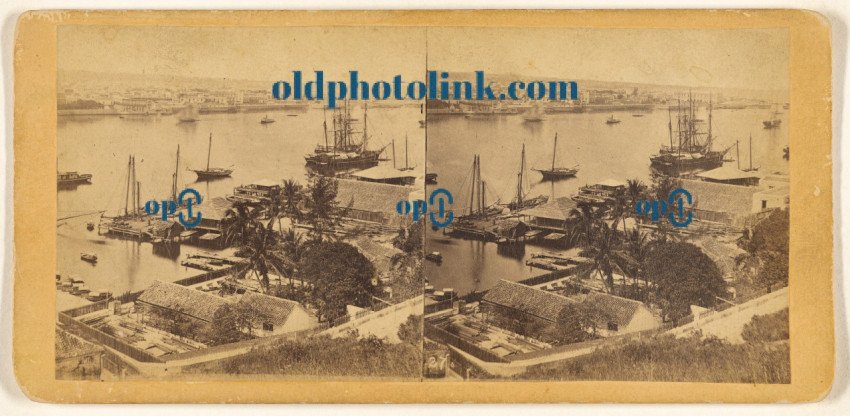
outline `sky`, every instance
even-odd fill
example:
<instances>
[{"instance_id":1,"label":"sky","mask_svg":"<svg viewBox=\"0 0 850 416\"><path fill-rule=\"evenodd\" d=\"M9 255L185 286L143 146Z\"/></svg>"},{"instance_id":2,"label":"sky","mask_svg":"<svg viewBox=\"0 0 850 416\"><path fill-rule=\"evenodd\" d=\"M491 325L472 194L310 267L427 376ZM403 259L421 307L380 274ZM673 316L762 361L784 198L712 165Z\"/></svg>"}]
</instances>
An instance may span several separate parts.
<instances>
[{"instance_id":1,"label":"sky","mask_svg":"<svg viewBox=\"0 0 850 416\"><path fill-rule=\"evenodd\" d=\"M358 28L343 27L323 28L224 28L97 26L62 26L58 35L59 69L240 79L263 81L289 79L293 70L309 71L323 69L328 77L341 78L354 68L370 80L389 79L397 73L408 79L422 79L425 66L427 37L427 65L429 69L464 72L478 70L494 73L514 73L532 76L559 77L568 80L591 80L705 87L787 90L789 50L787 29L724 29L714 30L515 28Z\"/></svg>"}]
</instances>

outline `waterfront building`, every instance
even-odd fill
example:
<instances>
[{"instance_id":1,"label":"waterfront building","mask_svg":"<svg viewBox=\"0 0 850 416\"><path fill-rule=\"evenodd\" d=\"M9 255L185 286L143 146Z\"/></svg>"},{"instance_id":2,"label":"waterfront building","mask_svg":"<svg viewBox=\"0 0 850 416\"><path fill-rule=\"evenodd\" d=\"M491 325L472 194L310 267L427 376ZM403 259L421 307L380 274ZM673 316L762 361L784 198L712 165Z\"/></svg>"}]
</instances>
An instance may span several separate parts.
<instances>
[{"instance_id":1,"label":"waterfront building","mask_svg":"<svg viewBox=\"0 0 850 416\"><path fill-rule=\"evenodd\" d=\"M409 201L413 188L391 184L367 182L348 179L337 179L337 195L336 200L342 211L342 215L347 218L375 223L384 225L397 226L402 224L409 220L410 216L399 215L395 208L399 201Z\"/></svg>"}]
</instances>

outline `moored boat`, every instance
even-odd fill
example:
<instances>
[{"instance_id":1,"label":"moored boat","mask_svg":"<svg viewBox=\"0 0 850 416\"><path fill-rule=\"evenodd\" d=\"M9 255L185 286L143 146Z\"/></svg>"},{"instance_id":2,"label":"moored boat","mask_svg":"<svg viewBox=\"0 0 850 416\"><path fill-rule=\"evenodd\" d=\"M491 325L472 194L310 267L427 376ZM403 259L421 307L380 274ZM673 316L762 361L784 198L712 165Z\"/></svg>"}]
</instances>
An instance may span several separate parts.
<instances>
[{"instance_id":1,"label":"moored boat","mask_svg":"<svg viewBox=\"0 0 850 416\"><path fill-rule=\"evenodd\" d=\"M555 167L557 144L557 132L554 139L553 150L552 165L550 169L541 169L533 168L533 170L540 172L544 180L554 180L574 177L578 171L577 166L573 167Z\"/></svg>"},{"instance_id":2,"label":"moored boat","mask_svg":"<svg viewBox=\"0 0 850 416\"><path fill-rule=\"evenodd\" d=\"M213 179L217 178L228 177L232 174L233 170L232 169L217 167L210 167L211 146L212 142L212 134L211 132L209 138L208 155L206 169L189 169L196 173L198 179Z\"/></svg>"},{"instance_id":3,"label":"moored boat","mask_svg":"<svg viewBox=\"0 0 850 416\"><path fill-rule=\"evenodd\" d=\"M97 263L98 259L97 255L92 253L81 253L81 259L90 263Z\"/></svg>"},{"instance_id":4,"label":"moored boat","mask_svg":"<svg viewBox=\"0 0 850 416\"><path fill-rule=\"evenodd\" d=\"M77 172L70 171L68 172L57 172L57 181L58 185L63 185L85 183L90 183L91 179L93 175L85 173L81 174Z\"/></svg>"}]
</instances>

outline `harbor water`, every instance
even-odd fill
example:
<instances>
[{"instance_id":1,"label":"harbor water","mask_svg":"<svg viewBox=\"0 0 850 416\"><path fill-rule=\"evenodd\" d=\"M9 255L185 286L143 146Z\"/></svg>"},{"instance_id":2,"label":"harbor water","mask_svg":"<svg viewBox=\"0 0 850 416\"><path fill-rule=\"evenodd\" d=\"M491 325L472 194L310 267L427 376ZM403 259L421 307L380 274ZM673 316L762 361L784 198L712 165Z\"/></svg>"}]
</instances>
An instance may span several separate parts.
<instances>
[{"instance_id":1,"label":"harbor water","mask_svg":"<svg viewBox=\"0 0 850 416\"><path fill-rule=\"evenodd\" d=\"M457 215L468 209L474 154L480 154L482 180L486 182L485 197L488 204L499 200L503 203L510 202L516 193L523 143L526 151L526 167L524 189L528 196L547 195L549 199L574 195L580 187L609 179L619 180L640 179L649 185L651 174L649 157L663 145L669 145L668 114L663 108L649 112L614 112L613 116L622 122L615 124L605 124L611 113L583 113L549 114L543 122L525 123L520 115L485 118L468 118L461 116L428 117L428 170L438 173L438 185L430 186L448 189L455 198L454 209ZM441 264L427 263L426 274L430 283L438 290L451 286L459 294L485 290L497 283L500 278L516 281L545 272L527 267L524 263L533 253L551 249L530 244L521 250L503 251L495 243L449 238L438 231L431 230L426 239L426 250L440 252L444 258ZM752 165L759 168L759 174L781 173L788 174L788 162L783 159L783 148L788 145L788 114L781 115L783 122L778 129L763 129L762 122L768 115L767 109L725 109L713 111L714 150L723 150L739 141L741 168L749 167L750 153L749 138L752 133ZM558 133L556 165L567 167L578 165L577 177L555 182L542 181L540 174L530 168L549 169L552 165L553 137ZM726 156L735 159L736 151L734 146ZM704 107L696 117L707 119Z\"/></svg>"},{"instance_id":2,"label":"harbor water","mask_svg":"<svg viewBox=\"0 0 850 416\"><path fill-rule=\"evenodd\" d=\"M262 180L281 182L285 179L294 179L304 185L307 181L304 156L312 152L316 144L325 144L322 129L324 110L315 108L304 111L291 110L262 113L229 113L200 115L200 121L180 124L175 116L124 116L59 117L57 130L58 171L74 171L93 174L92 183L58 190L58 219L103 210L108 217L124 212L129 154L135 154L137 179L141 184L141 201L171 199L172 176L175 171L175 154L180 144L180 166L178 170L178 191L188 187L195 188L205 199L230 195L234 187ZM179 259L154 254L151 244L102 236L86 229L86 223L99 221L95 214L59 221L57 228L57 273L63 276L76 275L92 290L107 290L115 294L146 289L154 280L173 281L203 272L179 265L181 258L202 249L183 245ZM418 125L422 117L418 105L390 108L368 108L369 149L378 149L387 145L383 158L393 158L390 143L394 138L398 167L404 166L405 135L408 136L408 163L420 177L424 174L425 130ZM208 181L197 181L195 174L186 168L204 169L207 163L208 139L212 132L210 166L234 169L231 177ZM94 253L99 257L96 266L80 260L81 252ZM363 116L361 107L354 107L351 116L358 118L355 128L361 131ZM264 115L276 119L274 123L260 124ZM393 165L391 160L380 163Z\"/></svg>"}]
</instances>

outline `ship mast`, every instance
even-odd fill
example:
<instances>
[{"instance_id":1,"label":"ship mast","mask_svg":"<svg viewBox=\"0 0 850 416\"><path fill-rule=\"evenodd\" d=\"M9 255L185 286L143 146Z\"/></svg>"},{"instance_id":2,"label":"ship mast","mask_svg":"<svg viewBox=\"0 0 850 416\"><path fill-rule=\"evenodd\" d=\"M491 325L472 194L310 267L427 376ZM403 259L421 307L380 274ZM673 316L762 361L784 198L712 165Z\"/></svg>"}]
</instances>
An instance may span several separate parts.
<instances>
[{"instance_id":1,"label":"ship mast","mask_svg":"<svg viewBox=\"0 0 850 416\"><path fill-rule=\"evenodd\" d=\"M210 133L209 140L208 151L208 155L207 162L206 171L209 171L210 167L211 146L212 140L212 133Z\"/></svg>"},{"instance_id":2,"label":"ship mast","mask_svg":"<svg viewBox=\"0 0 850 416\"><path fill-rule=\"evenodd\" d=\"M173 176L172 193L172 200L176 202L177 196L178 178L179 166L180 152L180 148L179 143L177 147L176 159L175 172Z\"/></svg>"},{"instance_id":3,"label":"ship mast","mask_svg":"<svg viewBox=\"0 0 850 416\"><path fill-rule=\"evenodd\" d=\"M557 144L557 140L558 136L557 131L554 138L553 150L552 163L552 171L554 171L555 167L556 154Z\"/></svg>"},{"instance_id":4,"label":"ship mast","mask_svg":"<svg viewBox=\"0 0 850 416\"><path fill-rule=\"evenodd\" d=\"M518 209L522 206L523 198L523 191L522 187L523 183L523 173L525 169L525 147L524 142L522 146L521 159L521 164L520 169L517 175L518 176L517 191L517 197L516 195L517 200L516 209Z\"/></svg>"}]
</instances>

